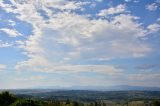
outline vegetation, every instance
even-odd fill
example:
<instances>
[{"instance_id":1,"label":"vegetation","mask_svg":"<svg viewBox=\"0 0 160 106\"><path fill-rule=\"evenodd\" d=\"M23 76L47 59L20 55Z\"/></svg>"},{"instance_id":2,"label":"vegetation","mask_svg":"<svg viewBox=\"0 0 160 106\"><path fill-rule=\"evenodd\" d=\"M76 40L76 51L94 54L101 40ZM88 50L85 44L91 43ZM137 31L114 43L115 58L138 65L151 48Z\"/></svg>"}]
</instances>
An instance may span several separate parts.
<instances>
[{"instance_id":1,"label":"vegetation","mask_svg":"<svg viewBox=\"0 0 160 106\"><path fill-rule=\"evenodd\" d=\"M104 104L109 104L109 106L111 105L112 106L125 106L123 105L132 106L141 106L143 104L150 104L152 106L160 106L160 102L159 99L149 100L140 100L140 99L129 101L124 100L123 102L113 102L112 100L108 100L98 99L94 101L90 102L92 101L85 102L79 101L73 101L67 98L64 100L58 100L52 99L48 100L42 99L38 98L40 99L34 98L26 98L28 97L32 97L30 96L20 95L25 97L14 96L16 95L11 94L8 92L3 92L1 93L0 94L0 106L107 106ZM140 105L137 104L142 104ZM84 97L85 99L85 96Z\"/></svg>"},{"instance_id":2,"label":"vegetation","mask_svg":"<svg viewBox=\"0 0 160 106\"><path fill-rule=\"evenodd\" d=\"M156 100L155 101L154 100L152 104L154 105L152 106L160 106L160 101Z\"/></svg>"},{"instance_id":3,"label":"vegetation","mask_svg":"<svg viewBox=\"0 0 160 106\"><path fill-rule=\"evenodd\" d=\"M0 95L0 106L8 106L15 102L17 99L17 98L8 92L2 92Z\"/></svg>"},{"instance_id":4,"label":"vegetation","mask_svg":"<svg viewBox=\"0 0 160 106\"><path fill-rule=\"evenodd\" d=\"M18 100L11 105L12 106L42 106L40 103L29 99L25 99L23 100Z\"/></svg>"},{"instance_id":5,"label":"vegetation","mask_svg":"<svg viewBox=\"0 0 160 106\"><path fill-rule=\"evenodd\" d=\"M0 106L43 106L38 103L40 102L33 101L35 100L25 99L17 98L17 97L13 95L8 92L2 92L0 95Z\"/></svg>"}]
</instances>

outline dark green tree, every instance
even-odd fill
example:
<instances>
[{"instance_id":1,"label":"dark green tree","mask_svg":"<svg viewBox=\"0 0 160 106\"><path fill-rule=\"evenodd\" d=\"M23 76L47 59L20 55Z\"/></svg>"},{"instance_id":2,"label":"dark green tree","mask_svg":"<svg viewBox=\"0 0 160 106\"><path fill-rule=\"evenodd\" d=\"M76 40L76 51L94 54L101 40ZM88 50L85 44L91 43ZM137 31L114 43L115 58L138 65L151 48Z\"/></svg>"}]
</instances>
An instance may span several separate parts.
<instances>
[{"instance_id":1,"label":"dark green tree","mask_svg":"<svg viewBox=\"0 0 160 106\"><path fill-rule=\"evenodd\" d=\"M66 100L66 105L69 105L71 103L69 99Z\"/></svg>"},{"instance_id":2,"label":"dark green tree","mask_svg":"<svg viewBox=\"0 0 160 106\"><path fill-rule=\"evenodd\" d=\"M10 106L43 106L41 104L35 101L28 99L24 99L26 100L18 100L14 103Z\"/></svg>"},{"instance_id":3,"label":"dark green tree","mask_svg":"<svg viewBox=\"0 0 160 106\"><path fill-rule=\"evenodd\" d=\"M7 92L2 92L0 95L0 106L8 106L16 101L16 97L11 94L10 93L6 91Z\"/></svg>"},{"instance_id":4,"label":"dark green tree","mask_svg":"<svg viewBox=\"0 0 160 106\"><path fill-rule=\"evenodd\" d=\"M74 103L73 101L73 106L79 106L79 103L75 101Z\"/></svg>"},{"instance_id":5,"label":"dark green tree","mask_svg":"<svg viewBox=\"0 0 160 106\"><path fill-rule=\"evenodd\" d=\"M156 100L154 101L153 102L153 106L160 106L160 101Z\"/></svg>"},{"instance_id":6,"label":"dark green tree","mask_svg":"<svg viewBox=\"0 0 160 106\"><path fill-rule=\"evenodd\" d=\"M95 106L98 106L97 100L95 103Z\"/></svg>"}]
</instances>

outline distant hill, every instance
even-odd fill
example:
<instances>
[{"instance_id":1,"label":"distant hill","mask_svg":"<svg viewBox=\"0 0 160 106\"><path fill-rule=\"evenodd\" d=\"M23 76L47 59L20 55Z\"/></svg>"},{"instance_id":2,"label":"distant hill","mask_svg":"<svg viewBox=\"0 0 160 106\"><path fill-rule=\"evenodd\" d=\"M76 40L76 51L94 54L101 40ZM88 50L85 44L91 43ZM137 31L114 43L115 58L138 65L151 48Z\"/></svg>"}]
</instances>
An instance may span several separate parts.
<instances>
[{"instance_id":1,"label":"distant hill","mask_svg":"<svg viewBox=\"0 0 160 106\"><path fill-rule=\"evenodd\" d=\"M46 92L55 91L73 90L87 90L91 91L89 90L94 91L160 91L160 87L152 87L136 86L122 85L119 85L115 86L106 86L108 87L102 86L78 86L66 87L50 86L44 86L31 88L21 89L16 90L18 89L11 90L13 89L9 90L12 91L14 91L16 93L20 93L25 94L33 92L36 93ZM4 90L0 90L0 92L2 91Z\"/></svg>"},{"instance_id":2,"label":"distant hill","mask_svg":"<svg viewBox=\"0 0 160 106\"><path fill-rule=\"evenodd\" d=\"M104 91L129 91L127 90L132 91L130 90L136 91L134 90L139 91L160 91L160 87L151 87L137 86L122 85L117 85L119 86L110 86L106 87L102 86L79 86L67 87L61 88L63 87L45 87L45 89L52 89L67 90L89 90Z\"/></svg>"},{"instance_id":3,"label":"distant hill","mask_svg":"<svg viewBox=\"0 0 160 106\"><path fill-rule=\"evenodd\" d=\"M124 85L121 85L117 86L104 87L94 86L77 86L64 88L58 87L46 87L27 89L20 89L8 90L12 93L19 97L24 98L34 98L46 100L63 100L70 99L74 101L94 101L103 99L106 100L121 101L144 100L152 100L157 99L155 100L160 100L160 88L156 87L148 87L132 86Z\"/></svg>"},{"instance_id":4,"label":"distant hill","mask_svg":"<svg viewBox=\"0 0 160 106\"><path fill-rule=\"evenodd\" d=\"M47 89L39 90L35 89L33 90L16 90L16 92L12 91L17 96L22 98L26 98L26 97L38 99L47 100L65 100L69 99L73 101L90 102L92 102L98 100L109 100L118 102L122 101L126 101L143 100L160 100L160 91L123 91L101 91L83 90L45 90ZM24 92L26 94L21 94Z\"/></svg>"},{"instance_id":5,"label":"distant hill","mask_svg":"<svg viewBox=\"0 0 160 106\"><path fill-rule=\"evenodd\" d=\"M134 86L124 85L121 85L117 86L112 86L105 89L103 90L111 90L116 91L114 90L119 91L119 90L122 91L131 90L136 91L134 90L139 91L160 91L160 87L150 87L138 86Z\"/></svg>"}]
</instances>

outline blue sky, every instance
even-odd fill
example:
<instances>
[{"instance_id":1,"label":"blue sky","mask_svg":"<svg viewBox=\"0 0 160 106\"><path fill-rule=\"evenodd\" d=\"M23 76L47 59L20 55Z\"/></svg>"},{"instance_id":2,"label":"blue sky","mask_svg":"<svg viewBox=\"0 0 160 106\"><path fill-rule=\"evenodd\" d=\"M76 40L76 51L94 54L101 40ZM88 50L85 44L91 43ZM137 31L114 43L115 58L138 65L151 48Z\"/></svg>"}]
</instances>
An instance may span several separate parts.
<instances>
[{"instance_id":1,"label":"blue sky","mask_svg":"<svg viewBox=\"0 0 160 106\"><path fill-rule=\"evenodd\" d=\"M160 0L1 0L0 3L0 88L29 88L41 86L57 86L61 87L84 86L101 86L124 85L147 86L159 86L160 76Z\"/></svg>"}]
</instances>

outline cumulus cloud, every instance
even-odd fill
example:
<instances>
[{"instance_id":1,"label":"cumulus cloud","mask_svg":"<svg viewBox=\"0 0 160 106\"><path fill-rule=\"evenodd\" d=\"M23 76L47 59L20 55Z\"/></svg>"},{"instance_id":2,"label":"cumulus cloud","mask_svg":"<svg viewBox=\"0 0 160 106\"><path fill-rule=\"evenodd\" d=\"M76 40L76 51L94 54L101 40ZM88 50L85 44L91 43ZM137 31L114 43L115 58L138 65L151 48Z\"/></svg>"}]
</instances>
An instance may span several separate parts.
<instances>
[{"instance_id":1,"label":"cumulus cloud","mask_svg":"<svg viewBox=\"0 0 160 106\"><path fill-rule=\"evenodd\" d=\"M2 28L1 27L0 31L5 33L10 37L15 37L23 35L22 34L18 32L18 31L14 29Z\"/></svg>"},{"instance_id":2,"label":"cumulus cloud","mask_svg":"<svg viewBox=\"0 0 160 106\"><path fill-rule=\"evenodd\" d=\"M39 34L31 36L26 42L26 46L23 48L30 59L19 64L18 63L18 68L26 65L28 67L35 67L37 71L36 64L39 67L44 67L48 70L54 71L54 67L49 67L48 64L54 65L61 64L68 68L65 64L72 63L72 61L98 60L108 59L118 57L138 57L145 56L145 54L151 51L151 50L147 44L141 44L136 38L143 35L143 29L140 28L138 24L134 23L132 20L134 17L127 15L123 15L115 17L115 19L112 23L108 23L108 21L100 20L102 19L96 20L90 20L82 16L74 14L62 13L64 14L58 14L56 18L49 21L51 23L43 26L45 26L41 33L38 31L34 31ZM125 29L129 26L131 26L134 28L130 31ZM125 21L128 20L128 23L123 24L123 21ZM74 66L69 68L70 70L75 69ZM74 65L78 69L80 66ZM67 24L71 22L73 24ZM100 65L99 69L102 66ZM78 18L78 22L76 21ZM122 44L126 44L125 46ZM106 70L107 73L107 67Z\"/></svg>"},{"instance_id":3,"label":"cumulus cloud","mask_svg":"<svg viewBox=\"0 0 160 106\"><path fill-rule=\"evenodd\" d=\"M97 15L100 16L104 16L104 17L108 15L118 14L121 13L125 13L126 11L126 6L122 4L119 5L115 7L113 7L106 9L101 10Z\"/></svg>"},{"instance_id":4,"label":"cumulus cloud","mask_svg":"<svg viewBox=\"0 0 160 106\"><path fill-rule=\"evenodd\" d=\"M158 7L157 3L154 3L146 5L146 9L150 11L154 11L158 9Z\"/></svg>"},{"instance_id":5,"label":"cumulus cloud","mask_svg":"<svg viewBox=\"0 0 160 106\"><path fill-rule=\"evenodd\" d=\"M149 33L155 33L159 31L160 31L160 24L157 23L153 23L155 24L152 24L147 27L149 31Z\"/></svg>"},{"instance_id":6,"label":"cumulus cloud","mask_svg":"<svg viewBox=\"0 0 160 106\"><path fill-rule=\"evenodd\" d=\"M104 73L117 73L122 70L120 70L111 65L84 65L83 62L90 61L105 61L110 60L116 58L125 58L130 57L134 58L141 57L145 56L152 51L150 45L146 43L139 40L142 37L146 36L147 29L144 29L142 25L136 21L140 18L126 13L126 6L121 4L115 7L100 11L99 15L117 14L119 15L114 16L109 20L100 18L96 19L91 19L83 15L78 14L73 10L79 9L83 9L83 5L85 5L89 2L80 2L66 1L68 2L62 0L58 1L40 1L37 3L33 1L24 0L23 2L17 1L12 0L12 4L0 4L4 7L3 9L8 12L14 13L18 19L22 20L29 23L33 25L33 34L29 36L27 40L24 42L19 43L20 46L24 53L28 58L27 60L17 63L16 69L19 70L28 69L28 70L48 72L63 72L61 71L70 72L86 72L91 71L93 66L95 72ZM38 10L43 10L48 17L48 19L44 19ZM10 5L13 5L17 8L14 8ZM81 65L77 65L80 61Z\"/></svg>"}]
</instances>

